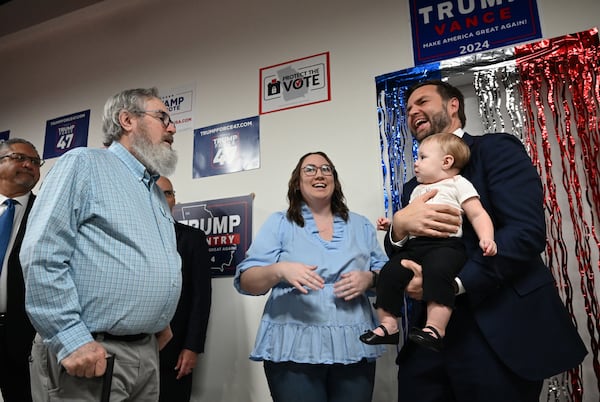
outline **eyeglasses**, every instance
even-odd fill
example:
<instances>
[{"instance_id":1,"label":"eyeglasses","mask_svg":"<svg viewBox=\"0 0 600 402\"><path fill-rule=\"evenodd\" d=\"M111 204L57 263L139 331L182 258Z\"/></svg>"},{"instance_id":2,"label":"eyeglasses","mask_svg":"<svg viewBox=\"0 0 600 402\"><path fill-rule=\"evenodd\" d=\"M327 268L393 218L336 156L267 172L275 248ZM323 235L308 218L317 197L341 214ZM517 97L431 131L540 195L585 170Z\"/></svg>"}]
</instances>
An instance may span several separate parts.
<instances>
[{"instance_id":1,"label":"eyeglasses","mask_svg":"<svg viewBox=\"0 0 600 402\"><path fill-rule=\"evenodd\" d=\"M334 169L332 166L325 164L318 167L312 164L309 164L303 167L302 166L302 171L308 176L315 176L317 172L317 170L321 170L322 175L327 176L331 176L333 173Z\"/></svg>"},{"instance_id":2,"label":"eyeglasses","mask_svg":"<svg viewBox=\"0 0 600 402\"><path fill-rule=\"evenodd\" d=\"M167 113L161 110L147 110L143 111L139 111L138 113L143 114L147 114L150 116L160 120L164 127L166 128L171 124L175 125L175 124L171 119L170 115ZM157 113L161 116L156 116L149 113Z\"/></svg>"},{"instance_id":3,"label":"eyeglasses","mask_svg":"<svg viewBox=\"0 0 600 402\"><path fill-rule=\"evenodd\" d=\"M174 197L175 195L175 191L173 190L167 190L163 191L163 192L166 198L167 197Z\"/></svg>"},{"instance_id":4,"label":"eyeglasses","mask_svg":"<svg viewBox=\"0 0 600 402\"><path fill-rule=\"evenodd\" d=\"M0 160L6 158L8 158L19 163L24 163L22 162L28 161L33 165L37 167L41 167L45 162L45 161L41 159L36 157L32 157L19 153L10 153L0 157Z\"/></svg>"}]
</instances>

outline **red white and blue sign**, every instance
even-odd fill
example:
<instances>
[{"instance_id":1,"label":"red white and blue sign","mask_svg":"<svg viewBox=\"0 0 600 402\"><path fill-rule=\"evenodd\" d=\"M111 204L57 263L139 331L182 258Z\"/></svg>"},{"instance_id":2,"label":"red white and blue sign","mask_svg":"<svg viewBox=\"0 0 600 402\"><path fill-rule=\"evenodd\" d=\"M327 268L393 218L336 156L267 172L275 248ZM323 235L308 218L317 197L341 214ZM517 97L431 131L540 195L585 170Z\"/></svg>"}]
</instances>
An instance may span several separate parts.
<instances>
[{"instance_id":1,"label":"red white and blue sign","mask_svg":"<svg viewBox=\"0 0 600 402\"><path fill-rule=\"evenodd\" d=\"M536 0L454 0L450 1L434 0L409 0L413 39L414 60L416 65L457 57L541 38L541 30Z\"/></svg>"},{"instance_id":2,"label":"red white and blue sign","mask_svg":"<svg viewBox=\"0 0 600 402\"><path fill-rule=\"evenodd\" d=\"M212 276L230 276L235 274L237 264L243 260L252 240L252 209L253 195L180 204L176 204L173 210L173 217L181 223L201 229L206 235L209 248L210 260L210 265Z\"/></svg>"},{"instance_id":3,"label":"red white and blue sign","mask_svg":"<svg viewBox=\"0 0 600 402\"><path fill-rule=\"evenodd\" d=\"M329 51L318 54L274 65L260 69L260 100L259 113L262 114L324 102L331 100Z\"/></svg>"},{"instance_id":4,"label":"red white and blue sign","mask_svg":"<svg viewBox=\"0 0 600 402\"><path fill-rule=\"evenodd\" d=\"M48 159L58 157L70 150L77 147L87 147L90 115L90 109L83 111L60 117L47 121L46 127L44 147L43 159Z\"/></svg>"}]
</instances>

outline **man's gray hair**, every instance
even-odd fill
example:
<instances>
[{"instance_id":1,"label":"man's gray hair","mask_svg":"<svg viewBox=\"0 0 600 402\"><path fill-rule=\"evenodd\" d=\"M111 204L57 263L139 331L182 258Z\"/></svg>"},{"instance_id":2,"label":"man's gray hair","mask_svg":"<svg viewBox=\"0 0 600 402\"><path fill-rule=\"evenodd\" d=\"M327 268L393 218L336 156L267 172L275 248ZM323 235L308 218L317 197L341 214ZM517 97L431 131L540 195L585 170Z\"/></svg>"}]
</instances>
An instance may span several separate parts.
<instances>
[{"instance_id":1,"label":"man's gray hair","mask_svg":"<svg viewBox=\"0 0 600 402\"><path fill-rule=\"evenodd\" d=\"M13 144L25 144L30 146L36 153L38 152L36 148L32 143L27 140L20 138L10 138L6 140L0 140L0 152L1 152L5 151L8 147L10 149Z\"/></svg>"},{"instance_id":2,"label":"man's gray hair","mask_svg":"<svg viewBox=\"0 0 600 402\"><path fill-rule=\"evenodd\" d=\"M158 91L156 87L146 89L141 88L125 90L108 99L104 107L103 120L102 127L104 135L104 145L108 146L121 138L123 131L119 121L119 116L122 111L127 111L134 114L138 114L143 111L145 101L151 98L159 98Z\"/></svg>"}]
</instances>

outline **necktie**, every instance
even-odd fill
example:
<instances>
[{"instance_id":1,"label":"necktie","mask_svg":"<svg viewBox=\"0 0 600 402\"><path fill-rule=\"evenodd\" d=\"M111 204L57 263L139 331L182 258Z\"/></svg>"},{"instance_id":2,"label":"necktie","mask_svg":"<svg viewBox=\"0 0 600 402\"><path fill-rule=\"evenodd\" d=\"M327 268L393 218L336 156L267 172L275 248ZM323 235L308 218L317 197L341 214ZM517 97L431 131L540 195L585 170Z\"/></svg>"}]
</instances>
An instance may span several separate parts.
<instances>
[{"instance_id":1,"label":"necktie","mask_svg":"<svg viewBox=\"0 0 600 402\"><path fill-rule=\"evenodd\" d=\"M2 268L7 249L10 239L12 231L15 209L14 203L16 202L12 199L6 199L4 203L7 207L4 213L0 217L0 274L2 269Z\"/></svg>"}]
</instances>

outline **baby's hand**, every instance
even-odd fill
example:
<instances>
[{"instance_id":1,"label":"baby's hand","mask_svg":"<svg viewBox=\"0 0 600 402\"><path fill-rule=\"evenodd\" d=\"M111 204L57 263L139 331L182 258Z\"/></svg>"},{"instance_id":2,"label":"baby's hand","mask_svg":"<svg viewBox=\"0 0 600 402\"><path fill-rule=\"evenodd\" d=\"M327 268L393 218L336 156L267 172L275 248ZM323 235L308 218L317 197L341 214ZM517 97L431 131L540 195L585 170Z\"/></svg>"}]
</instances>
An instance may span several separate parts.
<instances>
[{"instance_id":1,"label":"baby's hand","mask_svg":"<svg viewBox=\"0 0 600 402\"><path fill-rule=\"evenodd\" d=\"M390 226L390 220L387 218L383 217L379 217L376 222L377 228L377 230L386 231L388 231Z\"/></svg>"},{"instance_id":2,"label":"baby's hand","mask_svg":"<svg viewBox=\"0 0 600 402\"><path fill-rule=\"evenodd\" d=\"M479 245L483 252L484 257L485 256L492 256L496 255L497 251L497 246L494 240L484 239L485 240L480 240Z\"/></svg>"}]
</instances>

